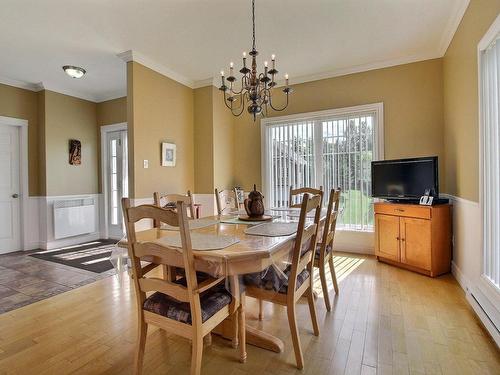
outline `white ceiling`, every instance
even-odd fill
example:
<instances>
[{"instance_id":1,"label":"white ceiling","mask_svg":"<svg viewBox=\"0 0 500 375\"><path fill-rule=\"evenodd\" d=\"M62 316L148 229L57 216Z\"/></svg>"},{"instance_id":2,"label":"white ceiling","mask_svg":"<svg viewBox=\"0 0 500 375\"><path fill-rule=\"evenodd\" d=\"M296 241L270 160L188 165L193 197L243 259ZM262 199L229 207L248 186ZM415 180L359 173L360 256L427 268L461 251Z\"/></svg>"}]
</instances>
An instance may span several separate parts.
<instances>
[{"instance_id":1,"label":"white ceiling","mask_svg":"<svg viewBox=\"0 0 500 375\"><path fill-rule=\"evenodd\" d=\"M191 87L201 86L222 69L228 71L228 62L234 60L237 67L241 64L241 52L251 48L251 0L87 0L83 1L53 0L2 0L0 16L0 82L33 88L41 83L45 88L96 101L122 96L126 93L125 63L116 55L131 49L137 60ZM470 0L256 0L257 34L257 46L260 64L274 52L277 56L278 69L282 73L288 72L293 83L443 56ZM89 72L80 80L70 79L60 68L65 64L81 66Z\"/></svg>"}]
</instances>

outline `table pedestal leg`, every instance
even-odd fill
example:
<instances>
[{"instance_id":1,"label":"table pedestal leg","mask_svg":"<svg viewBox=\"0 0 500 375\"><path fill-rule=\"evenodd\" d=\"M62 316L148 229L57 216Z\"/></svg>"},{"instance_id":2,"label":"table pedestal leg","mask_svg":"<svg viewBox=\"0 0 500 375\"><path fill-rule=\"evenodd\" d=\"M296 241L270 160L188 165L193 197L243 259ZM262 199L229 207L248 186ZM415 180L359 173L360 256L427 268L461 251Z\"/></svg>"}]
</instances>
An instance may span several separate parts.
<instances>
[{"instance_id":1,"label":"table pedestal leg","mask_svg":"<svg viewBox=\"0 0 500 375\"><path fill-rule=\"evenodd\" d=\"M252 327L247 324L246 327L246 343L255 346L278 353L284 352L284 344L282 340L270 334L256 328ZM212 331L212 333L219 335L226 339L233 340L235 332L233 318L231 315Z\"/></svg>"}]
</instances>

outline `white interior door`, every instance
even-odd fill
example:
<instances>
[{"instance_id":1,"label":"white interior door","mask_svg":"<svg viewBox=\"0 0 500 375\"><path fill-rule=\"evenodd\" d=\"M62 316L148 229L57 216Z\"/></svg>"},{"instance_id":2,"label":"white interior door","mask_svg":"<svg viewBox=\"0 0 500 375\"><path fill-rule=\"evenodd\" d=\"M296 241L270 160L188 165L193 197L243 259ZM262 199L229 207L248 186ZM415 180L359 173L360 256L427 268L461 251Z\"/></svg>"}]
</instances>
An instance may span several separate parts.
<instances>
[{"instance_id":1,"label":"white interior door","mask_svg":"<svg viewBox=\"0 0 500 375\"><path fill-rule=\"evenodd\" d=\"M1 126L0 129L0 253L4 253L21 250L20 209L20 146L19 127L15 126Z\"/></svg>"},{"instance_id":2,"label":"white interior door","mask_svg":"<svg viewBox=\"0 0 500 375\"><path fill-rule=\"evenodd\" d=\"M124 233L123 221L121 205L121 198L128 196L127 138L127 130L120 130L107 133L107 205L108 233L110 238L121 238Z\"/></svg>"}]
</instances>

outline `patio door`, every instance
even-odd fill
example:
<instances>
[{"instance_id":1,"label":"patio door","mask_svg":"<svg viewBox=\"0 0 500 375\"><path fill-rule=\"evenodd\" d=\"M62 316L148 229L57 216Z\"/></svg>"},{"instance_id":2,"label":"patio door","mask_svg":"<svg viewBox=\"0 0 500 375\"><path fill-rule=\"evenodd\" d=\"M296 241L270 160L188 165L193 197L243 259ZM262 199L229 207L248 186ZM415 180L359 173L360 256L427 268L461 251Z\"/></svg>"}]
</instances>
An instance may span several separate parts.
<instances>
[{"instance_id":1,"label":"patio door","mask_svg":"<svg viewBox=\"0 0 500 375\"><path fill-rule=\"evenodd\" d=\"M123 237L124 233L123 220L121 204L121 197L128 197L128 191L127 132L126 130L119 130L106 133L106 188L107 220L108 236L111 238L119 239Z\"/></svg>"}]
</instances>

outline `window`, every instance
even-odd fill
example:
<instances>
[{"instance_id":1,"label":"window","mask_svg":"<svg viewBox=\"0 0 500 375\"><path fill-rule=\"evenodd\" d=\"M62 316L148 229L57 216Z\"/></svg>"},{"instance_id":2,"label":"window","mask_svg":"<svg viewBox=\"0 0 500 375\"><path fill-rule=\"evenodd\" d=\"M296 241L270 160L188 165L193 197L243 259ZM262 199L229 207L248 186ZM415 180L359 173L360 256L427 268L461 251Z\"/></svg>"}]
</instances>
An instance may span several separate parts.
<instances>
[{"instance_id":1,"label":"window","mask_svg":"<svg viewBox=\"0 0 500 375\"><path fill-rule=\"evenodd\" d=\"M485 277L495 288L500 289L500 159L500 128L499 124L500 98L499 92L500 88L500 42L497 36L480 54L481 75L480 79L481 89L481 125L482 135L481 139L482 181L483 249L484 254L483 268Z\"/></svg>"},{"instance_id":2,"label":"window","mask_svg":"<svg viewBox=\"0 0 500 375\"><path fill-rule=\"evenodd\" d=\"M350 230L369 231L373 230L373 208L371 196L371 161L383 157L383 103L375 104L262 120L263 159L263 174L264 188L270 207L278 207L288 205L290 187L322 187L326 191L339 186L342 190L342 204L343 211L338 224L340 228Z\"/></svg>"}]
</instances>

